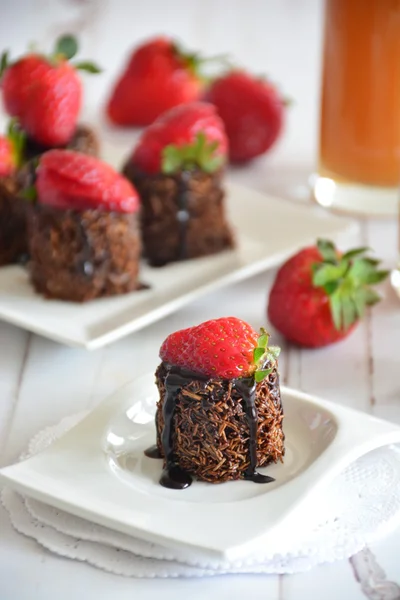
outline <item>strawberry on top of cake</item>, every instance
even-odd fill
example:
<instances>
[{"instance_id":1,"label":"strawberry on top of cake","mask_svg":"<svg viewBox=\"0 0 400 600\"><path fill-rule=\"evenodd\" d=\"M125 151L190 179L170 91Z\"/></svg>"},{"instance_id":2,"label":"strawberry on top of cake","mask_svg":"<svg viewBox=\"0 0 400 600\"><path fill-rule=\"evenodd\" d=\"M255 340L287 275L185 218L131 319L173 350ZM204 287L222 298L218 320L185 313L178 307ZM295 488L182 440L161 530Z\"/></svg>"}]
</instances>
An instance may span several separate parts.
<instances>
[{"instance_id":1,"label":"strawberry on top of cake","mask_svg":"<svg viewBox=\"0 0 400 600\"><path fill-rule=\"evenodd\" d=\"M141 197L142 205L141 223L145 255L153 266L160 266L172 261L189 259L219 252L233 246L233 239L225 214L223 182L223 171L227 156L227 140L223 124L212 105L202 102L180 105L165 113L145 130L124 167L124 173L137 188Z\"/></svg>"},{"instance_id":2,"label":"strawberry on top of cake","mask_svg":"<svg viewBox=\"0 0 400 600\"><path fill-rule=\"evenodd\" d=\"M129 292L139 287L138 276L141 247L138 220L139 198L133 185L110 166L97 158L67 150L52 150L42 155L38 166L35 188L37 197L34 209L29 212L29 229L30 269L31 279L37 291L48 297L81 302L99 297Z\"/></svg>"},{"instance_id":3,"label":"strawberry on top of cake","mask_svg":"<svg viewBox=\"0 0 400 600\"><path fill-rule=\"evenodd\" d=\"M177 489L186 488L192 481L192 477L212 483L218 483L230 480L247 479L257 483L269 483L273 478L257 472L256 468L281 460L284 454L283 414L277 368L279 348L269 345L269 335L263 328L259 334L247 323L235 317L227 317L207 321L199 325L171 333L162 344L160 350L161 363L156 372L156 382L159 392L156 417L157 444L144 453L151 458L164 458L164 469L160 481L161 485Z\"/></svg>"}]
</instances>

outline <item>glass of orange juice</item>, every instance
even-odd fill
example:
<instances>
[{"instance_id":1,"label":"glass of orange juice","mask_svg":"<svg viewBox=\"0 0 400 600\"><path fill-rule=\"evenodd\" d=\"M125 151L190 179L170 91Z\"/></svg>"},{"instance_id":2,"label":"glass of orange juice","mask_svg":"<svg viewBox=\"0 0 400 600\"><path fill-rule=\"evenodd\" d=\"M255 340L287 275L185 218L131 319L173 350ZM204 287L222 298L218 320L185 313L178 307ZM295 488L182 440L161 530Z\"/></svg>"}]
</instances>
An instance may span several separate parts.
<instances>
[{"instance_id":1,"label":"glass of orange juice","mask_svg":"<svg viewBox=\"0 0 400 600\"><path fill-rule=\"evenodd\" d=\"M369 215L396 215L398 210L398 188L400 180L400 0L326 0L321 104L318 172L313 184L313 195L320 204L355 213Z\"/></svg>"}]
</instances>

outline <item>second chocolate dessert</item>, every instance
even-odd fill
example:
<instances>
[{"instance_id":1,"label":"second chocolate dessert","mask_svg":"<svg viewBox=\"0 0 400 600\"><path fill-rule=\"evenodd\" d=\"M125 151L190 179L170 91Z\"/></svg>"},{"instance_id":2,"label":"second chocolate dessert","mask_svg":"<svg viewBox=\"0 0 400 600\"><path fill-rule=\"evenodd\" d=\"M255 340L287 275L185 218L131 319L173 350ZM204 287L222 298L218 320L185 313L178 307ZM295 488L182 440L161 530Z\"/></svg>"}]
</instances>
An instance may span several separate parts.
<instances>
[{"instance_id":1,"label":"second chocolate dessert","mask_svg":"<svg viewBox=\"0 0 400 600\"><path fill-rule=\"evenodd\" d=\"M26 219L26 213L29 207L26 201L18 196L19 188L17 179L15 175L11 175L0 179L0 266L15 263L27 254Z\"/></svg>"},{"instance_id":2,"label":"second chocolate dessert","mask_svg":"<svg viewBox=\"0 0 400 600\"><path fill-rule=\"evenodd\" d=\"M161 266L173 261L185 260L216 253L233 246L233 238L225 213L223 182L223 169L226 158L226 138L222 123L211 105L204 103L193 103L175 108L167 112L145 131L133 154L124 166L124 174L137 188L141 198L141 226L145 257L154 266Z\"/></svg>"},{"instance_id":3,"label":"second chocolate dessert","mask_svg":"<svg viewBox=\"0 0 400 600\"><path fill-rule=\"evenodd\" d=\"M80 302L100 297L125 293L139 288L138 276L141 248L138 221L138 211L139 205L137 193L131 184L108 165L92 157L65 150L52 150L42 156L37 173L36 187L38 196L36 205L29 213L29 247L31 258L29 265L31 280L37 291L47 297Z\"/></svg>"},{"instance_id":4,"label":"second chocolate dessert","mask_svg":"<svg viewBox=\"0 0 400 600\"><path fill-rule=\"evenodd\" d=\"M8 135L13 149L13 155L15 163L14 169L5 177L0 177L0 265L6 265L26 260L28 252L27 227L27 215L31 205L29 198L25 197L35 182L35 167L41 155L48 149L26 137L16 124L11 122ZM82 153L97 156L99 151L99 144L97 136L93 130L85 126L78 126L74 135L68 145L68 149L75 150Z\"/></svg>"},{"instance_id":5,"label":"second chocolate dessert","mask_svg":"<svg viewBox=\"0 0 400 600\"><path fill-rule=\"evenodd\" d=\"M98 157L100 153L100 144L99 139L94 129L86 125L79 125L78 123L76 130L68 143L62 146L63 149L71 150ZM28 161L39 156L50 149L54 149L54 147L45 146L37 142L31 137L27 137L24 150L24 161Z\"/></svg>"},{"instance_id":6,"label":"second chocolate dessert","mask_svg":"<svg viewBox=\"0 0 400 600\"><path fill-rule=\"evenodd\" d=\"M19 178L19 170L33 160L36 162L43 153L53 148L65 148L91 155L98 155L99 143L96 135L92 129L78 123L83 97L83 86L78 71L84 70L94 73L99 72L99 67L87 61L70 62L78 50L78 43L72 35L66 34L57 39L55 46L49 56L31 49L15 60L9 60L9 51L3 52L0 71L2 103L7 114L12 118L8 136L12 145L13 172L8 174L11 179L2 182L0 186L0 265L19 261L22 255L26 255L27 244L25 215L27 206L20 201L21 192L27 192L26 188L21 189ZM0 163L3 155L0 149Z\"/></svg>"},{"instance_id":7,"label":"second chocolate dessert","mask_svg":"<svg viewBox=\"0 0 400 600\"><path fill-rule=\"evenodd\" d=\"M24 186L28 186L31 179L29 168L20 169L25 143L25 135L14 121L10 121L6 136L0 136L0 267L20 260L27 254L26 221L26 214L29 207L27 202L20 195L21 190Z\"/></svg>"}]
</instances>

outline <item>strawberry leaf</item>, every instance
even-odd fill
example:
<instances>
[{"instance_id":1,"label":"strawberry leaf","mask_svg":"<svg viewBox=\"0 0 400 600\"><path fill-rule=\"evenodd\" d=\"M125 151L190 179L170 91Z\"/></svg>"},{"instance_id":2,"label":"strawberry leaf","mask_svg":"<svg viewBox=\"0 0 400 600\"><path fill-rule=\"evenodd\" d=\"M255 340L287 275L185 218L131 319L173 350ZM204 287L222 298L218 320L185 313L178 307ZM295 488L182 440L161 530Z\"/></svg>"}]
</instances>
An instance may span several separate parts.
<instances>
[{"instance_id":1,"label":"strawberry leaf","mask_svg":"<svg viewBox=\"0 0 400 600\"><path fill-rule=\"evenodd\" d=\"M264 349L268 346L269 338L270 337L268 333L266 332L264 328L261 328L261 334L258 339L257 343L258 347Z\"/></svg>"},{"instance_id":2,"label":"strawberry leaf","mask_svg":"<svg viewBox=\"0 0 400 600\"><path fill-rule=\"evenodd\" d=\"M344 265L338 265L338 266L328 263L320 263L321 266L315 272L313 278L313 285L318 286L324 287L327 283L334 282L338 279L343 276L346 266Z\"/></svg>"},{"instance_id":3,"label":"strawberry leaf","mask_svg":"<svg viewBox=\"0 0 400 600\"><path fill-rule=\"evenodd\" d=\"M172 145L164 147L163 154L163 173L168 174L172 174L176 172L180 169L181 165L181 156L177 147Z\"/></svg>"},{"instance_id":4,"label":"strawberry leaf","mask_svg":"<svg viewBox=\"0 0 400 600\"><path fill-rule=\"evenodd\" d=\"M346 330L359 319L363 317L366 307L374 304L379 301L380 297L370 286L381 282L389 275L388 271L378 269L379 260L364 255L370 250L366 247L358 248L349 251L342 255L338 253L332 242L325 240L318 240L317 245L323 260L311 266L313 286L323 288L329 298L332 320L337 330Z\"/></svg>"},{"instance_id":5,"label":"strawberry leaf","mask_svg":"<svg viewBox=\"0 0 400 600\"><path fill-rule=\"evenodd\" d=\"M371 250L367 247L361 247L359 248L353 249L349 251L342 255L342 259L349 260L364 253Z\"/></svg>"},{"instance_id":6,"label":"strawberry leaf","mask_svg":"<svg viewBox=\"0 0 400 600\"><path fill-rule=\"evenodd\" d=\"M339 286L339 282L337 281L331 281L327 283L323 286L323 287L328 296L332 295L338 288Z\"/></svg>"},{"instance_id":7,"label":"strawberry leaf","mask_svg":"<svg viewBox=\"0 0 400 600\"><path fill-rule=\"evenodd\" d=\"M271 368L267 369L257 370L254 375L255 379L256 382L258 383L264 380L273 370L274 369Z\"/></svg>"},{"instance_id":8,"label":"strawberry leaf","mask_svg":"<svg viewBox=\"0 0 400 600\"><path fill-rule=\"evenodd\" d=\"M79 70L92 74L97 74L102 72L102 70L99 66L92 62L88 61L81 61L73 64L74 67Z\"/></svg>"},{"instance_id":9,"label":"strawberry leaf","mask_svg":"<svg viewBox=\"0 0 400 600\"><path fill-rule=\"evenodd\" d=\"M262 348L258 347L254 349L253 354L253 362L257 364L262 357L264 356L265 352L266 351Z\"/></svg>"},{"instance_id":10,"label":"strawberry leaf","mask_svg":"<svg viewBox=\"0 0 400 600\"><path fill-rule=\"evenodd\" d=\"M234 66L228 54L222 54L209 57L204 57L198 52L190 52L184 48L181 44L175 41L173 45L173 50L175 54L182 62L187 69L197 78L204 83L210 83L213 79L210 75L210 73L205 73L204 66L214 63L219 67L234 69Z\"/></svg>"},{"instance_id":11,"label":"strawberry leaf","mask_svg":"<svg viewBox=\"0 0 400 600\"><path fill-rule=\"evenodd\" d=\"M332 318L335 326L338 330L342 328L342 307L340 290L338 290L329 298L329 302L331 309Z\"/></svg>"},{"instance_id":12,"label":"strawberry leaf","mask_svg":"<svg viewBox=\"0 0 400 600\"><path fill-rule=\"evenodd\" d=\"M381 260L377 259L374 259L369 257L365 257L362 259L366 262L367 262L372 265L376 266L381 263Z\"/></svg>"},{"instance_id":13,"label":"strawberry leaf","mask_svg":"<svg viewBox=\"0 0 400 600\"><path fill-rule=\"evenodd\" d=\"M31 201L29 202L35 203L37 199L37 191L35 186L31 185L31 186L25 188L20 192L19 196L26 200Z\"/></svg>"},{"instance_id":14,"label":"strawberry leaf","mask_svg":"<svg viewBox=\"0 0 400 600\"><path fill-rule=\"evenodd\" d=\"M0 79L7 68L9 65L9 55L8 51L4 51L1 56L0 61Z\"/></svg>"},{"instance_id":15,"label":"strawberry leaf","mask_svg":"<svg viewBox=\"0 0 400 600\"><path fill-rule=\"evenodd\" d=\"M55 55L62 55L68 60L72 58L77 54L78 50L78 44L76 39L72 34L67 34L60 37L56 42L56 46L54 52Z\"/></svg>"},{"instance_id":16,"label":"strawberry leaf","mask_svg":"<svg viewBox=\"0 0 400 600\"><path fill-rule=\"evenodd\" d=\"M376 292L373 289L367 288L363 290L362 291L362 295L364 302L366 306L371 306L377 303L381 300L381 296Z\"/></svg>"},{"instance_id":17,"label":"strawberry leaf","mask_svg":"<svg viewBox=\"0 0 400 600\"><path fill-rule=\"evenodd\" d=\"M380 270L382 271L378 271L370 273L366 281L366 283L371 284L376 284L381 282L385 280L388 276L390 272L391 271L385 270Z\"/></svg>"},{"instance_id":18,"label":"strawberry leaf","mask_svg":"<svg viewBox=\"0 0 400 600\"><path fill-rule=\"evenodd\" d=\"M261 381L274 370L280 352L280 348L276 346L268 346L270 336L264 328L260 328L260 335L257 341L257 346L253 351L253 362L256 367L254 375L256 383ZM265 367L269 365L266 369Z\"/></svg>"},{"instance_id":19,"label":"strawberry leaf","mask_svg":"<svg viewBox=\"0 0 400 600\"><path fill-rule=\"evenodd\" d=\"M342 313L342 317L343 329L346 330L357 320L357 314L356 307L351 297L346 295L342 295L341 303Z\"/></svg>"},{"instance_id":20,"label":"strawberry leaf","mask_svg":"<svg viewBox=\"0 0 400 600\"><path fill-rule=\"evenodd\" d=\"M364 317L366 304L365 301L364 290L360 289L355 291L352 297L352 299L354 303L358 319L360 319Z\"/></svg>"},{"instance_id":21,"label":"strawberry leaf","mask_svg":"<svg viewBox=\"0 0 400 600\"><path fill-rule=\"evenodd\" d=\"M340 330L342 326L341 309L341 297L340 290L338 290L329 297L331 313L334 324L336 329Z\"/></svg>"},{"instance_id":22,"label":"strawberry leaf","mask_svg":"<svg viewBox=\"0 0 400 600\"><path fill-rule=\"evenodd\" d=\"M173 174L181 170L193 170L198 168L206 172L211 173L221 168L225 161L225 156L216 154L219 145L217 140L208 141L204 132L198 132L193 142L179 146L172 144L165 147L162 152L162 160L161 169L164 174Z\"/></svg>"},{"instance_id":23,"label":"strawberry leaf","mask_svg":"<svg viewBox=\"0 0 400 600\"><path fill-rule=\"evenodd\" d=\"M317 247L319 251L325 262L331 262L336 265L338 257L336 249L333 243L329 240L317 239Z\"/></svg>"},{"instance_id":24,"label":"strawberry leaf","mask_svg":"<svg viewBox=\"0 0 400 600\"><path fill-rule=\"evenodd\" d=\"M276 346L269 346L267 349L267 354L270 358L276 360L280 354L281 350L281 348Z\"/></svg>"},{"instance_id":25,"label":"strawberry leaf","mask_svg":"<svg viewBox=\"0 0 400 600\"><path fill-rule=\"evenodd\" d=\"M22 164L25 145L26 143L26 134L21 128L16 118L10 120L7 130L7 137L10 141L12 145L13 162L16 167L18 167Z\"/></svg>"}]
</instances>

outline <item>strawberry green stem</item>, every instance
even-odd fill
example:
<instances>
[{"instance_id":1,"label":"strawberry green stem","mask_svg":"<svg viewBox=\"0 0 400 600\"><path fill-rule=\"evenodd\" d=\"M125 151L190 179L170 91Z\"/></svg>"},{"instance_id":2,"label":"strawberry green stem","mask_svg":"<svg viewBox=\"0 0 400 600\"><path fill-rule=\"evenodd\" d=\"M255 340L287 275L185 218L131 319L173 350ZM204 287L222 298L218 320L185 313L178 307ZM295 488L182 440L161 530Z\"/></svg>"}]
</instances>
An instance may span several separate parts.
<instances>
[{"instance_id":1,"label":"strawberry green stem","mask_svg":"<svg viewBox=\"0 0 400 600\"><path fill-rule=\"evenodd\" d=\"M389 271L377 269L381 261L365 256L369 249L365 247L357 248L349 251L342 255L337 250L334 244L329 240L319 239L316 245L323 260L312 265L312 280L314 287L323 289L329 298L329 302L333 323L338 331L346 331L363 316L366 308L378 302L381 298L372 287L381 282L389 275Z\"/></svg>"},{"instance_id":2,"label":"strawberry green stem","mask_svg":"<svg viewBox=\"0 0 400 600\"><path fill-rule=\"evenodd\" d=\"M268 346L270 336L264 328L260 328L260 335L257 341L257 346L253 352L253 362L256 367L254 374L255 381L258 383L264 380L276 367L277 363L277 359L280 353L280 348L276 346ZM267 368L264 368L268 365L271 365Z\"/></svg>"}]
</instances>

